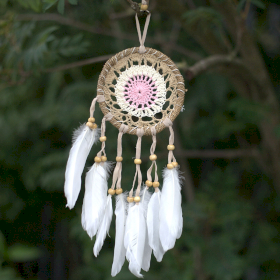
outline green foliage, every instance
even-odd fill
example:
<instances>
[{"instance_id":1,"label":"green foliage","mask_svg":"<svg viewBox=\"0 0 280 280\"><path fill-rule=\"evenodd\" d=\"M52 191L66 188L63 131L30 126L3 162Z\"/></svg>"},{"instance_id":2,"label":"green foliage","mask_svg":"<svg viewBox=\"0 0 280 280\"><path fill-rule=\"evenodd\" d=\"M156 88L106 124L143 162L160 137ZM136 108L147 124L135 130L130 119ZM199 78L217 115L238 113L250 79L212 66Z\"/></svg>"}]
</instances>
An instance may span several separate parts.
<instances>
[{"instance_id":1,"label":"green foliage","mask_svg":"<svg viewBox=\"0 0 280 280\"><path fill-rule=\"evenodd\" d=\"M251 3L257 7L263 9L267 8L266 7L262 0L250 0L250 4ZM240 0L239 4L238 2L237 10L240 11L243 9L246 4L247 1L248 3L248 0Z\"/></svg>"}]
</instances>

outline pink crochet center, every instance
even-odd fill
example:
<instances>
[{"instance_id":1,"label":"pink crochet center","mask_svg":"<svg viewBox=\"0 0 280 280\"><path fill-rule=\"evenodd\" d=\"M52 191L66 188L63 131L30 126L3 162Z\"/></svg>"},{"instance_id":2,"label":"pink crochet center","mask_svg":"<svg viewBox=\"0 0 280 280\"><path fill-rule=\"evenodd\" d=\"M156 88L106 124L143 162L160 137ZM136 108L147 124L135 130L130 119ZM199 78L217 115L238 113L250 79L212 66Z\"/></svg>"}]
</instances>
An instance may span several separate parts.
<instances>
[{"instance_id":1,"label":"pink crochet center","mask_svg":"<svg viewBox=\"0 0 280 280\"><path fill-rule=\"evenodd\" d=\"M137 75L139 76L134 76L128 80L125 86L124 95L125 100L129 103L132 107L141 109L150 108L155 102L153 101L157 99L157 87L151 77L143 75Z\"/></svg>"}]
</instances>

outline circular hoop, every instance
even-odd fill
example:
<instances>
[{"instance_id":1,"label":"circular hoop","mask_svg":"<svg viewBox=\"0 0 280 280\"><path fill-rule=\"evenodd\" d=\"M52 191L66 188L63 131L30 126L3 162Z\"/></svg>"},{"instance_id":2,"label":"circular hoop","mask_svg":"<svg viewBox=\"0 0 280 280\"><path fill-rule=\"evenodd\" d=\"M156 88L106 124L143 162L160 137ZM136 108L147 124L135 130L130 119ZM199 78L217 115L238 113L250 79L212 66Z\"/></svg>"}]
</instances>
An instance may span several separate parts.
<instances>
[{"instance_id":1,"label":"circular hoop","mask_svg":"<svg viewBox=\"0 0 280 280\"><path fill-rule=\"evenodd\" d=\"M157 134L165 128L163 121L168 118L173 122L181 110L184 102L185 89L184 84L184 80L177 67L171 59L159 51L146 47L146 51L143 55L138 52L139 48L135 48L127 49L117 54L106 62L99 77L97 89L98 95L104 95L106 101L98 103L104 115L110 112L114 117L109 121L118 129L123 123L129 127L127 133L136 135L137 128L144 128L144 135L151 135L151 127L155 126Z\"/></svg>"}]
</instances>

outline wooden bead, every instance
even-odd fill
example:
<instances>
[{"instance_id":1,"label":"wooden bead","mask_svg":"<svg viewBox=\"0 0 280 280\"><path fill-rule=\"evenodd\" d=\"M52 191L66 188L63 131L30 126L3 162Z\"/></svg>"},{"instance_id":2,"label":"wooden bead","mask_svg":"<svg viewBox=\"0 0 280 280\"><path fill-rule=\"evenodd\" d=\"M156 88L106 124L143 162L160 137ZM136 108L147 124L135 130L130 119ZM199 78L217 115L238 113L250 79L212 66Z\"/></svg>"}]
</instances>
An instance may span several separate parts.
<instances>
[{"instance_id":1,"label":"wooden bead","mask_svg":"<svg viewBox=\"0 0 280 280\"><path fill-rule=\"evenodd\" d=\"M136 203L141 201L141 198L139 196L135 196L137 197L134 197L134 202L136 202Z\"/></svg>"},{"instance_id":2,"label":"wooden bead","mask_svg":"<svg viewBox=\"0 0 280 280\"><path fill-rule=\"evenodd\" d=\"M114 195L116 192L116 191L110 188L109 190L108 188L108 192L110 195Z\"/></svg>"},{"instance_id":3,"label":"wooden bead","mask_svg":"<svg viewBox=\"0 0 280 280\"><path fill-rule=\"evenodd\" d=\"M171 164L167 164L167 168L169 169L173 169L174 168L173 164L169 163Z\"/></svg>"},{"instance_id":4,"label":"wooden bead","mask_svg":"<svg viewBox=\"0 0 280 280\"><path fill-rule=\"evenodd\" d=\"M175 146L173 145L168 145L167 148L170 152L170 149L172 152L175 148Z\"/></svg>"},{"instance_id":5,"label":"wooden bead","mask_svg":"<svg viewBox=\"0 0 280 280\"><path fill-rule=\"evenodd\" d=\"M154 188L158 188L160 185L160 183L158 182L153 182L153 186Z\"/></svg>"},{"instance_id":6,"label":"wooden bead","mask_svg":"<svg viewBox=\"0 0 280 280\"><path fill-rule=\"evenodd\" d=\"M101 158L96 156L94 159L94 160L96 163L100 163L102 161Z\"/></svg>"},{"instance_id":7,"label":"wooden bead","mask_svg":"<svg viewBox=\"0 0 280 280\"><path fill-rule=\"evenodd\" d=\"M116 157L116 161L118 162L122 162L123 161L123 157Z\"/></svg>"},{"instance_id":8,"label":"wooden bead","mask_svg":"<svg viewBox=\"0 0 280 280\"><path fill-rule=\"evenodd\" d=\"M97 124L93 123L95 124L92 124L92 127L90 128L95 129L98 127Z\"/></svg>"},{"instance_id":9,"label":"wooden bead","mask_svg":"<svg viewBox=\"0 0 280 280\"><path fill-rule=\"evenodd\" d=\"M91 117L93 118L88 118L88 122L94 123L95 122L95 118Z\"/></svg>"},{"instance_id":10,"label":"wooden bead","mask_svg":"<svg viewBox=\"0 0 280 280\"><path fill-rule=\"evenodd\" d=\"M123 189L121 188L117 189L116 190L116 194L118 194L118 195L122 193L123 191Z\"/></svg>"},{"instance_id":11,"label":"wooden bead","mask_svg":"<svg viewBox=\"0 0 280 280\"><path fill-rule=\"evenodd\" d=\"M172 164L175 168L176 167L178 166L178 162L172 162Z\"/></svg>"},{"instance_id":12,"label":"wooden bead","mask_svg":"<svg viewBox=\"0 0 280 280\"><path fill-rule=\"evenodd\" d=\"M149 187L153 186L153 183L151 181L147 180L145 183L147 187Z\"/></svg>"},{"instance_id":13,"label":"wooden bead","mask_svg":"<svg viewBox=\"0 0 280 280\"><path fill-rule=\"evenodd\" d=\"M105 136L103 136L98 139L102 142L105 142L107 139L107 137Z\"/></svg>"},{"instance_id":14,"label":"wooden bead","mask_svg":"<svg viewBox=\"0 0 280 280\"><path fill-rule=\"evenodd\" d=\"M151 154L149 158L152 162L153 161L157 160L157 156L154 154L152 156Z\"/></svg>"},{"instance_id":15,"label":"wooden bead","mask_svg":"<svg viewBox=\"0 0 280 280\"><path fill-rule=\"evenodd\" d=\"M136 165L140 165L142 163L141 159L135 159L134 162Z\"/></svg>"},{"instance_id":16,"label":"wooden bead","mask_svg":"<svg viewBox=\"0 0 280 280\"><path fill-rule=\"evenodd\" d=\"M102 162L106 162L107 161L107 157L105 156L101 156L101 160Z\"/></svg>"},{"instance_id":17,"label":"wooden bead","mask_svg":"<svg viewBox=\"0 0 280 280\"><path fill-rule=\"evenodd\" d=\"M86 124L89 128L94 129L94 124L90 122L87 122Z\"/></svg>"},{"instance_id":18,"label":"wooden bead","mask_svg":"<svg viewBox=\"0 0 280 280\"><path fill-rule=\"evenodd\" d=\"M141 5L141 6L140 10L145 11L148 9L148 5Z\"/></svg>"},{"instance_id":19,"label":"wooden bead","mask_svg":"<svg viewBox=\"0 0 280 280\"><path fill-rule=\"evenodd\" d=\"M127 197L127 201L130 203L134 202L134 198L132 197Z\"/></svg>"}]
</instances>

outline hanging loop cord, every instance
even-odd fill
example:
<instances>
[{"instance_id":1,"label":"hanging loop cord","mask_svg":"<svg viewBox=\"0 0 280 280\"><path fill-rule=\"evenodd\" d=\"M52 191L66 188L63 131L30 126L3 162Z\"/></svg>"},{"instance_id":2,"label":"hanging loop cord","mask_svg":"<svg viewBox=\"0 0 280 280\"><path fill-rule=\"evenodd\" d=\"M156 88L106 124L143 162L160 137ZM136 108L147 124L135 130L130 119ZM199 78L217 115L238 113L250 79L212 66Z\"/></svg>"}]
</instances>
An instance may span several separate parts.
<instances>
[{"instance_id":1,"label":"hanging loop cord","mask_svg":"<svg viewBox=\"0 0 280 280\"><path fill-rule=\"evenodd\" d=\"M97 97L95 97L92 101L90 108L90 117L92 118L94 114L96 105L96 102L103 102L105 101L105 97L102 95L97 95Z\"/></svg>"},{"instance_id":2,"label":"hanging loop cord","mask_svg":"<svg viewBox=\"0 0 280 280\"><path fill-rule=\"evenodd\" d=\"M115 169L114 168L112 183L111 189L115 189L115 185L117 189L121 188L121 182L122 164L122 137L128 130L128 126L123 124L122 124L119 130L117 146L117 159L116 157L117 163ZM117 186L116 184L117 181Z\"/></svg>"},{"instance_id":3,"label":"hanging loop cord","mask_svg":"<svg viewBox=\"0 0 280 280\"><path fill-rule=\"evenodd\" d=\"M140 25L137 13L136 13L135 17L136 21L136 25L139 39L140 45L139 49L139 53L142 54L146 52L145 46L144 45L146 38L148 28L150 20L151 14L151 13L148 14L146 18L146 20L144 28L143 35L141 35L141 32Z\"/></svg>"},{"instance_id":4,"label":"hanging loop cord","mask_svg":"<svg viewBox=\"0 0 280 280\"><path fill-rule=\"evenodd\" d=\"M174 131L172 125L173 127L173 122L168 118L166 118L163 122L165 126L169 128L170 134L169 141L169 145L174 145ZM168 157L168 164L171 164L173 159L174 162L176 162L175 156L174 155L173 150L169 150Z\"/></svg>"},{"instance_id":5,"label":"hanging loop cord","mask_svg":"<svg viewBox=\"0 0 280 280\"><path fill-rule=\"evenodd\" d=\"M100 139L105 136L106 127L106 123L104 122L109 121L113 118L113 115L111 113L107 113L103 118L102 120L101 129L101 135ZM98 152L97 157L101 157L103 152L103 156L105 156L106 158L105 147L105 141L102 141L101 150Z\"/></svg>"},{"instance_id":6,"label":"hanging loop cord","mask_svg":"<svg viewBox=\"0 0 280 280\"><path fill-rule=\"evenodd\" d=\"M158 178L157 169L156 159L151 161L153 162L152 163L150 167L147 172L147 180L152 182L152 175L151 175L154 165L155 167L155 178L154 182L158 182ZM157 139L156 141L156 129L154 125L153 127L151 127L152 138L153 142L150 149L150 154L151 156L155 154L154 153L156 148ZM156 193L158 191L158 187L156 187L155 189Z\"/></svg>"},{"instance_id":7,"label":"hanging loop cord","mask_svg":"<svg viewBox=\"0 0 280 280\"><path fill-rule=\"evenodd\" d=\"M137 174L138 176L138 185L137 187L135 196L139 196L141 189L142 179L142 175L140 167L140 162L139 164L135 163L136 165L136 171L133 182L132 188L130 192L129 193L129 197L132 197L133 195L134 185L135 185ZM144 135L144 131L141 127L141 129L137 129L137 134L138 138L136 146L136 157L135 162L138 158L141 162L140 158L141 156L141 148L142 136Z\"/></svg>"}]
</instances>

